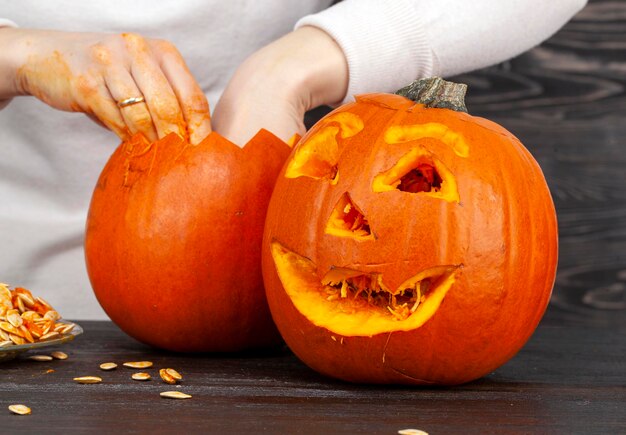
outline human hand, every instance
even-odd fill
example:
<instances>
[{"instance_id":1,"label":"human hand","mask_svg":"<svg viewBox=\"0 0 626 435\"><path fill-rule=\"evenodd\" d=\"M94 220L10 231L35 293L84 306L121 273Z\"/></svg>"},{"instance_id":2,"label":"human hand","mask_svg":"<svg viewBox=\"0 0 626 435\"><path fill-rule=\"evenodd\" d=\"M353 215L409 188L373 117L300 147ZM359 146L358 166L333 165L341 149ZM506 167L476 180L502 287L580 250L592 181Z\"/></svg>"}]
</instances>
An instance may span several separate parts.
<instances>
[{"instance_id":1,"label":"human hand","mask_svg":"<svg viewBox=\"0 0 626 435\"><path fill-rule=\"evenodd\" d=\"M320 105L338 103L344 98L348 84L348 69L346 59L339 45L325 32L314 27L305 26L281 38L258 51L248 58L235 72L216 107L212 121L213 127L216 131L236 144L243 145L263 127L285 141L297 133L302 135L306 132L303 120L305 112Z\"/></svg>"},{"instance_id":2,"label":"human hand","mask_svg":"<svg viewBox=\"0 0 626 435\"><path fill-rule=\"evenodd\" d=\"M211 132L208 102L176 48L167 41L144 38L140 35L129 33L121 34L77 33L0 28L0 46L12 47L10 56L4 55L8 60L0 70L0 99L17 95L32 95L53 107L66 111L83 112L124 139L135 133L143 133L151 142L173 132L190 139L191 143L198 143ZM143 97L144 101L120 107L117 103L133 97Z\"/></svg>"}]
</instances>

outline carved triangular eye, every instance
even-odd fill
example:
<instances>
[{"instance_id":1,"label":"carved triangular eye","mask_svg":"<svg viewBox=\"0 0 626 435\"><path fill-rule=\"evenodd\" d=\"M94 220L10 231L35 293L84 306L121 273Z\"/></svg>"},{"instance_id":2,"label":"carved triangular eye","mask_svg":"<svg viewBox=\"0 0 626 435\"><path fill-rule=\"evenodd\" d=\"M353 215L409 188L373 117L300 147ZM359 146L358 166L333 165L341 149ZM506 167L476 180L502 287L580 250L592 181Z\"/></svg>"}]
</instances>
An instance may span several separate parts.
<instances>
[{"instance_id":1,"label":"carved triangular eye","mask_svg":"<svg viewBox=\"0 0 626 435\"><path fill-rule=\"evenodd\" d=\"M341 197L335 206L328 221L325 232L328 234L340 237L349 237L359 241L368 240L374 240L375 238L371 231L369 223L367 219L362 212L352 200L346 191Z\"/></svg>"},{"instance_id":2,"label":"carved triangular eye","mask_svg":"<svg viewBox=\"0 0 626 435\"><path fill-rule=\"evenodd\" d=\"M328 116L317 124L322 126L318 132L311 136L303 143L298 146L285 171L285 178L296 178L304 176L316 179L329 179L332 185L338 182L338 173L339 145L337 141L337 136L343 139L349 138L359 133L364 127L364 123L358 115L345 112L340 112Z\"/></svg>"},{"instance_id":3,"label":"carved triangular eye","mask_svg":"<svg viewBox=\"0 0 626 435\"><path fill-rule=\"evenodd\" d=\"M311 137L297 148L294 155L288 165L285 172L285 177L290 178L294 178L305 176L317 179L329 179L334 184L337 180L337 167L339 152L336 136L339 132L339 128L335 126L327 126Z\"/></svg>"},{"instance_id":4,"label":"carved triangular eye","mask_svg":"<svg viewBox=\"0 0 626 435\"><path fill-rule=\"evenodd\" d=\"M451 171L440 161L423 148L417 147L407 152L393 167L375 176L372 185L373 192L384 192L396 189L403 192L423 194L433 197L443 199L449 202L459 202L459 195L455 178Z\"/></svg>"}]
</instances>

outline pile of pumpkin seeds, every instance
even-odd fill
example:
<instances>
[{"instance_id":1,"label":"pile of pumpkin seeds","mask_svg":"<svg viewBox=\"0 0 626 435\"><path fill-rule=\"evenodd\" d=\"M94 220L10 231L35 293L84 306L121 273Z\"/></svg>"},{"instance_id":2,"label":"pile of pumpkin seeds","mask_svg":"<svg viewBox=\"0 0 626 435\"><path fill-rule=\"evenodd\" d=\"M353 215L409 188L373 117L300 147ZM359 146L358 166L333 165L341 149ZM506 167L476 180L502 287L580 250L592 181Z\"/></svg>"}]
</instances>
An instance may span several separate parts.
<instances>
[{"instance_id":1,"label":"pile of pumpkin seeds","mask_svg":"<svg viewBox=\"0 0 626 435\"><path fill-rule=\"evenodd\" d=\"M0 282L0 348L8 348L12 346L51 340L58 338L70 333L74 329L75 324L67 322L60 323L61 316L50 304L40 297L34 297L29 290L19 287L12 289L6 284Z\"/></svg>"}]
</instances>

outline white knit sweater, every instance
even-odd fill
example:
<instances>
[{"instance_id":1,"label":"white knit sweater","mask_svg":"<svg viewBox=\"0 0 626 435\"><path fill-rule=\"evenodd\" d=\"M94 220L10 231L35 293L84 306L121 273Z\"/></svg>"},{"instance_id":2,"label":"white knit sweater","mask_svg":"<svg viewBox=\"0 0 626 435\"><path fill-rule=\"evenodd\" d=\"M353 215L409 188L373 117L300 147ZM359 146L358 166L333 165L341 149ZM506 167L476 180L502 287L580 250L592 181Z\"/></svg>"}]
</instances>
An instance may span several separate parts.
<instances>
[{"instance_id":1,"label":"white knit sweater","mask_svg":"<svg viewBox=\"0 0 626 435\"><path fill-rule=\"evenodd\" d=\"M298 26L311 25L319 27L336 39L346 55L350 74L347 101L355 94L378 91L394 91L420 76L438 75L447 76L499 62L525 51L553 34L585 4L585 0L345 0L330 8L331 0L188 0L168 1L138 0L76 1L0 0L0 26L78 31L133 32L170 40L178 47L213 107L236 67L252 52ZM0 112L0 281L27 287L51 302L66 317L76 319L106 319L92 293L85 270L82 246L86 211L98 174L118 142L114 135L90 122L85 116L53 110L34 98L18 97Z\"/></svg>"}]
</instances>

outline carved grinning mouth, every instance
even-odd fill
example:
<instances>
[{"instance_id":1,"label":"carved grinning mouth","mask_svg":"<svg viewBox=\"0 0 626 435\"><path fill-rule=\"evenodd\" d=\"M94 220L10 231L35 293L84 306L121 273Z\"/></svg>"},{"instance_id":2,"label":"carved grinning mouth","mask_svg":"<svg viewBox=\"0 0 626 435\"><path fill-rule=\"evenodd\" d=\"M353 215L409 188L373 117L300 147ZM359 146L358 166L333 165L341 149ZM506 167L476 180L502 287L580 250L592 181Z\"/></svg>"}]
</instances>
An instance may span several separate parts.
<instances>
[{"instance_id":1,"label":"carved grinning mouth","mask_svg":"<svg viewBox=\"0 0 626 435\"><path fill-rule=\"evenodd\" d=\"M321 281L325 291L328 295L326 299L330 301L341 299L350 299L356 304L366 304L371 307L376 307L388 310L391 315L398 320L405 320L414 313L436 287L442 275L435 273L431 276L425 277L406 287L402 287L395 292L390 291L384 284L380 273L365 273L355 270L343 268L332 268ZM442 272L438 270L432 272Z\"/></svg>"},{"instance_id":2,"label":"carved grinning mouth","mask_svg":"<svg viewBox=\"0 0 626 435\"><path fill-rule=\"evenodd\" d=\"M285 290L298 311L318 326L322 326L336 333L348 336L363 335L369 336L380 333L402 330L410 330L420 327L434 315L452 285L460 265L441 265L422 270L412 276L393 291L384 286L382 273L361 271L339 267L333 267L327 272L322 280L318 278L316 265L310 260L288 249L275 239L270 246L278 275Z\"/></svg>"}]
</instances>

